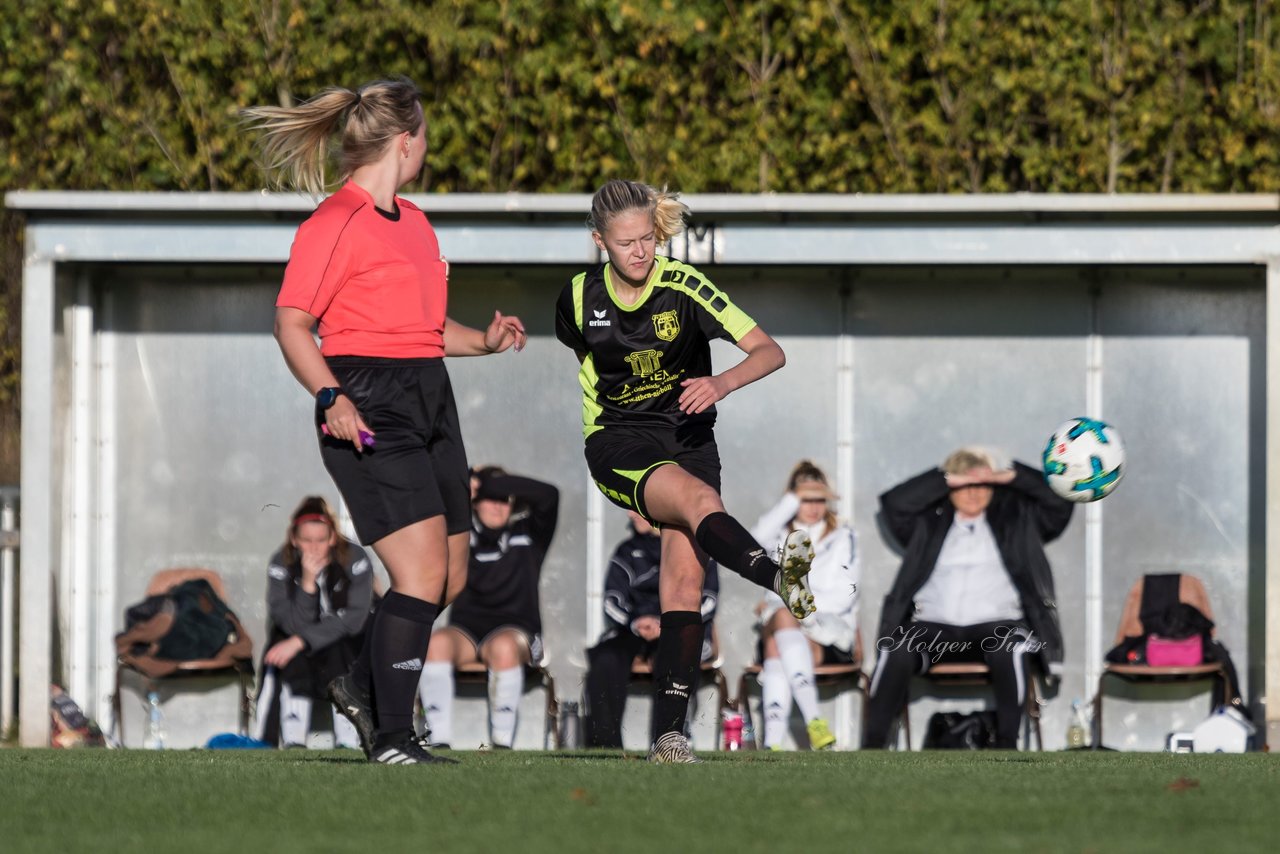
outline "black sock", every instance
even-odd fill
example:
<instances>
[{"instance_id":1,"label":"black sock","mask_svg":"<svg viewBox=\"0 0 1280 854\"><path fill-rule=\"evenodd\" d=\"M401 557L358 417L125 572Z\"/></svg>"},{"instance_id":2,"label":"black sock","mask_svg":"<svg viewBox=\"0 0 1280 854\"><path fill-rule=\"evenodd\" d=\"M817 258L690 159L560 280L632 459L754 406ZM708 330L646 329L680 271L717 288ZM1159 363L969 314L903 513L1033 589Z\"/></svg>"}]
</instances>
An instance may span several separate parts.
<instances>
[{"instance_id":1,"label":"black sock","mask_svg":"<svg viewBox=\"0 0 1280 854\"><path fill-rule=\"evenodd\" d=\"M348 674L350 678L349 684L353 687L367 699L371 698L373 693L371 656L373 643L373 628L377 615L377 607L366 620L361 648L357 656L351 665Z\"/></svg>"},{"instance_id":2,"label":"black sock","mask_svg":"<svg viewBox=\"0 0 1280 854\"><path fill-rule=\"evenodd\" d=\"M775 583L779 567L744 527L724 511L707 515L695 531L695 539L698 545L719 564L766 589L776 592Z\"/></svg>"},{"instance_id":3,"label":"black sock","mask_svg":"<svg viewBox=\"0 0 1280 854\"><path fill-rule=\"evenodd\" d=\"M370 632L370 656L376 725L375 746L380 747L400 742L412 733L413 704L433 624L440 610L439 605L391 591L381 602Z\"/></svg>"},{"instance_id":4,"label":"black sock","mask_svg":"<svg viewBox=\"0 0 1280 854\"><path fill-rule=\"evenodd\" d=\"M697 611L668 611L661 614L661 630L653 663L654 685L654 698L652 718L653 740L669 732L684 732L690 701L696 689L704 632L701 613Z\"/></svg>"}]
</instances>

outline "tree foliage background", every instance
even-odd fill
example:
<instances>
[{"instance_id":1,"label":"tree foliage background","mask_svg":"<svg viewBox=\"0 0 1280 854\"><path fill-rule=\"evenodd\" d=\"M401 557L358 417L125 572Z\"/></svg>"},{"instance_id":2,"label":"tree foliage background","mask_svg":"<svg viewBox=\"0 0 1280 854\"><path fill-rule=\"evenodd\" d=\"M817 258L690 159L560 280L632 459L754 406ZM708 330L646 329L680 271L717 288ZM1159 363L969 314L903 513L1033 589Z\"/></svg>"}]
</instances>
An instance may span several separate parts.
<instances>
[{"instance_id":1,"label":"tree foliage background","mask_svg":"<svg viewBox=\"0 0 1280 854\"><path fill-rule=\"evenodd\" d=\"M264 184L236 111L253 104L292 104L330 85L356 86L375 77L406 74L426 92L430 151L417 191L589 192L607 176L630 176L692 192L1274 192L1280 189L1280 33L1277 3L1269 0L462 0L384 0L371 4L316 0L0 0L0 189L249 190ZM5 212L0 234L4 297L0 307L0 435L15 434L21 227ZM0 450L0 481L17 479L12 446Z\"/></svg>"}]
</instances>

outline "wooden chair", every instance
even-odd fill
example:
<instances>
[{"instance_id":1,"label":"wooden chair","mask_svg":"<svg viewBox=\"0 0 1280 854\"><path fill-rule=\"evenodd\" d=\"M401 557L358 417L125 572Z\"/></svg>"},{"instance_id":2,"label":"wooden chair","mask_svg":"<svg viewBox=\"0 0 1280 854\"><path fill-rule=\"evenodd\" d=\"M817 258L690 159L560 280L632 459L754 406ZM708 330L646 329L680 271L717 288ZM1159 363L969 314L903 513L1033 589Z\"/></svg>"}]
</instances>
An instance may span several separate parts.
<instances>
[{"instance_id":1,"label":"wooden chair","mask_svg":"<svg viewBox=\"0 0 1280 854\"><path fill-rule=\"evenodd\" d=\"M814 665L815 684L819 687L834 687L839 691L843 686L861 694L861 707L860 722L866 722L866 704L870 686L869 677L861 670L862 656L861 632L856 636L853 654L853 662L845 664L826 664ZM762 664L757 662L745 667L739 681L737 695L733 705L745 717L748 713L749 679L759 684L759 677L763 669ZM763 727L755 727L757 738L763 738Z\"/></svg>"},{"instance_id":2,"label":"wooden chair","mask_svg":"<svg viewBox=\"0 0 1280 854\"><path fill-rule=\"evenodd\" d=\"M555 689L554 679L546 667L547 659L544 652L543 658L538 662L525 665L527 676L532 676L544 686L546 694L544 725L544 747L558 750L561 746L558 725L559 707ZM455 667L455 680L459 682L480 683L488 684L488 671L483 662L477 661Z\"/></svg>"},{"instance_id":3,"label":"wooden chair","mask_svg":"<svg viewBox=\"0 0 1280 854\"><path fill-rule=\"evenodd\" d=\"M236 637L211 658L186 661L166 661L120 649L115 674L115 691L112 699L115 733L120 743L124 744L124 727L122 711L122 677L127 670L137 673L143 678L144 693L155 691L159 681L171 682L189 677L227 675L239 682L239 704L238 723L240 735L247 734L251 703L251 690L254 671L252 660L253 651L252 640L235 615L230 614ZM204 579L225 604L228 600L223 582L217 571L201 568L173 568L159 571L152 576L145 590L145 597L161 595L187 581Z\"/></svg>"},{"instance_id":4,"label":"wooden chair","mask_svg":"<svg viewBox=\"0 0 1280 854\"><path fill-rule=\"evenodd\" d=\"M1104 684L1109 675L1131 682L1143 682L1153 684L1170 684L1209 680L1220 680L1224 689L1223 697L1232 697L1233 690L1226 666L1220 662L1206 662L1196 666L1174 667L1154 667L1144 664L1116 664L1107 662L1101 672L1093 702L1095 747L1103 746L1103 710ZM1115 640L1117 646L1128 637L1145 635L1145 631L1140 618L1140 611L1145 583L1148 576L1143 575L1130 589L1121 617ZM1192 605L1212 621L1213 617L1207 593L1202 582L1193 575L1181 574L1179 580L1179 601Z\"/></svg>"},{"instance_id":5,"label":"wooden chair","mask_svg":"<svg viewBox=\"0 0 1280 854\"><path fill-rule=\"evenodd\" d=\"M991 686L991 673L987 664L978 662L970 663L959 662L937 664L916 678L924 679L941 686ZM1029 729L1027 740L1029 745L1031 733L1034 733L1037 751L1043 750L1040 716L1041 701L1036 677L1031 667L1027 668L1027 689L1024 709ZM903 730L909 750L911 743L909 705L910 697L904 706L901 715Z\"/></svg>"}]
</instances>

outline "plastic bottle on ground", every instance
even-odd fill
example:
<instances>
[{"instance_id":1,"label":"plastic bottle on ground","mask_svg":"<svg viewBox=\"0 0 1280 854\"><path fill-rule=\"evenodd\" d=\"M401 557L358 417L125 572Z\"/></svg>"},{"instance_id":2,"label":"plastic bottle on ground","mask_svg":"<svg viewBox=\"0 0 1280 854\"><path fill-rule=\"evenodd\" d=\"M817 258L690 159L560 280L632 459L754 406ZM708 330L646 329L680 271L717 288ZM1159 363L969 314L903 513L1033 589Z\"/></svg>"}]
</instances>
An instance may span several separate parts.
<instances>
[{"instance_id":1,"label":"plastic bottle on ground","mask_svg":"<svg viewBox=\"0 0 1280 854\"><path fill-rule=\"evenodd\" d=\"M1088 746L1088 731L1084 721L1084 715L1081 701L1077 699L1072 702L1071 717L1066 736L1067 749L1081 749Z\"/></svg>"},{"instance_id":2,"label":"plastic bottle on ground","mask_svg":"<svg viewBox=\"0 0 1280 854\"><path fill-rule=\"evenodd\" d=\"M146 749L160 750L164 749L165 734L163 724L163 713L158 692L152 689L147 695L148 720L144 745Z\"/></svg>"},{"instance_id":3,"label":"plastic bottle on ground","mask_svg":"<svg viewBox=\"0 0 1280 854\"><path fill-rule=\"evenodd\" d=\"M741 749L746 750L757 750L756 736L752 721L744 716L741 734Z\"/></svg>"},{"instance_id":4,"label":"plastic bottle on ground","mask_svg":"<svg viewBox=\"0 0 1280 854\"><path fill-rule=\"evenodd\" d=\"M560 743L561 749L569 750L581 748L581 727L579 703L571 701L561 702L560 717Z\"/></svg>"},{"instance_id":5,"label":"plastic bottle on ground","mask_svg":"<svg viewBox=\"0 0 1280 854\"><path fill-rule=\"evenodd\" d=\"M731 751L736 751L742 748L743 718L741 714L734 710L725 710L723 724L724 742L724 749Z\"/></svg>"}]
</instances>

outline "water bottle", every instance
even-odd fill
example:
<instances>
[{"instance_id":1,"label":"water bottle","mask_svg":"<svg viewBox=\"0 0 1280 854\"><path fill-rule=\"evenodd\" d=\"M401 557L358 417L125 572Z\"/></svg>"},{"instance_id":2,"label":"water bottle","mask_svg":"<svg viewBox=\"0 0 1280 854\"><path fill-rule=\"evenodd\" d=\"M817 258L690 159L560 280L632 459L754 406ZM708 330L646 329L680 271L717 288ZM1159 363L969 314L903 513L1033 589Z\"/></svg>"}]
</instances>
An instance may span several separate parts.
<instances>
[{"instance_id":1,"label":"water bottle","mask_svg":"<svg viewBox=\"0 0 1280 854\"><path fill-rule=\"evenodd\" d=\"M158 691L152 690L147 693L148 718L146 736L143 744L146 749L160 750L164 749L163 714Z\"/></svg>"},{"instance_id":2,"label":"water bottle","mask_svg":"<svg viewBox=\"0 0 1280 854\"><path fill-rule=\"evenodd\" d=\"M736 751L742 748L743 718L741 714L733 710L725 710L724 715L723 727L724 739L724 749L730 751Z\"/></svg>"},{"instance_id":3,"label":"water bottle","mask_svg":"<svg viewBox=\"0 0 1280 854\"><path fill-rule=\"evenodd\" d=\"M1087 729L1085 725L1082 704L1081 700L1077 699L1072 702L1071 719L1067 731L1067 749L1081 749L1088 746Z\"/></svg>"},{"instance_id":4,"label":"water bottle","mask_svg":"<svg viewBox=\"0 0 1280 854\"><path fill-rule=\"evenodd\" d=\"M757 749L756 737L753 724L750 720L744 717L741 735L741 749L750 751Z\"/></svg>"},{"instance_id":5,"label":"water bottle","mask_svg":"<svg viewBox=\"0 0 1280 854\"><path fill-rule=\"evenodd\" d=\"M579 709L579 703L572 701L566 701L561 704L560 721L560 743L561 749L578 749L581 745L581 735Z\"/></svg>"}]
</instances>

